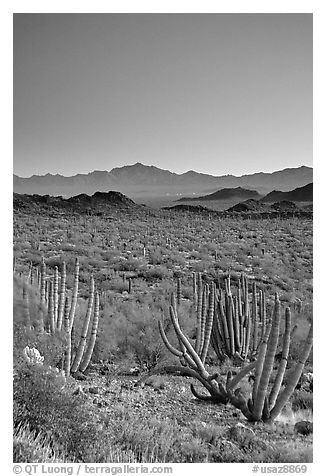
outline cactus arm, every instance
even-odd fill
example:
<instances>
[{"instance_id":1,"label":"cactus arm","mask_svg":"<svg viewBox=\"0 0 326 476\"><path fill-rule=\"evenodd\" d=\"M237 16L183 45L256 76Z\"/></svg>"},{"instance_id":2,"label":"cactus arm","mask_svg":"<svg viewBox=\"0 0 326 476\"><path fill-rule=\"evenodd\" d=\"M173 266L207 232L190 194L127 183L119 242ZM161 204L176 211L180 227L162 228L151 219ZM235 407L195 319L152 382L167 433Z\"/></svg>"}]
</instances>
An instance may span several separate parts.
<instances>
[{"instance_id":1,"label":"cactus arm","mask_svg":"<svg viewBox=\"0 0 326 476\"><path fill-rule=\"evenodd\" d=\"M96 292L95 294L94 311L92 327L90 338L86 352L83 360L80 366L80 372L84 372L88 366L94 349L97 333L99 317L99 292Z\"/></svg>"},{"instance_id":2,"label":"cactus arm","mask_svg":"<svg viewBox=\"0 0 326 476\"><path fill-rule=\"evenodd\" d=\"M74 284L72 296L72 299L69 317L70 330L72 329L74 320L78 294L79 273L79 261L77 257L75 263Z\"/></svg>"},{"instance_id":3,"label":"cactus arm","mask_svg":"<svg viewBox=\"0 0 326 476\"><path fill-rule=\"evenodd\" d=\"M52 280L48 282L49 290L48 308L48 312L49 324L51 334L53 334L55 331L55 325L54 306L54 292Z\"/></svg>"},{"instance_id":4,"label":"cactus arm","mask_svg":"<svg viewBox=\"0 0 326 476\"><path fill-rule=\"evenodd\" d=\"M263 367L267 348L267 345L271 328L271 324L269 324L266 329L260 347L257 359L257 363L255 373L255 380L253 388L252 397L253 402L255 402L256 397L260 380Z\"/></svg>"},{"instance_id":5,"label":"cactus arm","mask_svg":"<svg viewBox=\"0 0 326 476\"><path fill-rule=\"evenodd\" d=\"M178 349L171 345L165 333L162 322L160 321L158 322L159 326L159 331L163 341L169 351L174 355L178 357L183 357L184 354Z\"/></svg>"},{"instance_id":6,"label":"cactus arm","mask_svg":"<svg viewBox=\"0 0 326 476\"><path fill-rule=\"evenodd\" d=\"M234 337L234 342L236 351L240 351L240 344L239 325L239 317L238 300L238 296L236 295L234 299L233 308L234 309L233 316Z\"/></svg>"},{"instance_id":7,"label":"cactus arm","mask_svg":"<svg viewBox=\"0 0 326 476\"><path fill-rule=\"evenodd\" d=\"M226 389L232 391L245 376L252 370L256 367L257 363L257 361L255 361L250 363L245 367L236 375L230 380L228 385Z\"/></svg>"},{"instance_id":8,"label":"cactus arm","mask_svg":"<svg viewBox=\"0 0 326 476\"><path fill-rule=\"evenodd\" d=\"M197 329L196 338L195 349L196 353L199 353L200 349L201 337L201 327L202 313L203 295L202 284L201 279L198 279L198 293L197 312L196 310L197 318Z\"/></svg>"},{"instance_id":9,"label":"cactus arm","mask_svg":"<svg viewBox=\"0 0 326 476\"><path fill-rule=\"evenodd\" d=\"M197 276L195 272L193 272L192 275L192 286L193 300L196 306L197 300Z\"/></svg>"},{"instance_id":10,"label":"cactus arm","mask_svg":"<svg viewBox=\"0 0 326 476\"><path fill-rule=\"evenodd\" d=\"M233 356L235 352L234 337L234 326L233 328L234 313L232 295L230 294L226 294L225 298L226 302L226 307L227 321L230 340L230 350L231 356Z\"/></svg>"},{"instance_id":11,"label":"cactus arm","mask_svg":"<svg viewBox=\"0 0 326 476\"><path fill-rule=\"evenodd\" d=\"M252 300L252 312L253 332L253 347L251 351L256 352L258 345L258 320L257 299L256 288L256 284L254 281L253 285Z\"/></svg>"},{"instance_id":12,"label":"cactus arm","mask_svg":"<svg viewBox=\"0 0 326 476\"><path fill-rule=\"evenodd\" d=\"M254 421L254 417L251 411L249 410L248 405L243 395L240 394L240 392L235 391L235 393L230 395L229 398L230 402L243 413L243 414L248 420L249 421Z\"/></svg>"},{"instance_id":13,"label":"cactus arm","mask_svg":"<svg viewBox=\"0 0 326 476\"><path fill-rule=\"evenodd\" d=\"M285 330L283 340L282 359L281 359L275 381L270 394L269 399L269 405L271 409L274 405L280 390L282 383L287 364L288 357L290 344L291 322L291 315L290 308L286 308L285 315Z\"/></svg>"},{"instance_id":14,"label":"cactus arm","mask_svg":"<svg viewBox=\"0 0 326 476\"><path fill-rule=\"evenodd\" d=\"M205 395L198 393L196 389L192 383L190 386L190 389L192 393L197 399L205 401L213 401L213 397L210 395Z\"/></svg>"},{"instance_id":15,"label":"cactus arm","mask_svg":"<svg viewBox=\"0 0 326 476\"><path fill-rule=\"evenodd\" d=\"M68 376L70 375L71 357L71 331L69 323L69 315L70 309L69 300L67 296L65 301L64 316L64 329L66 336L66 346L64 360L64 367L65 375Z\"/></svg>"},{"instance_id":16,"label":"cactus arm","mask_svg":"<svg viewBox=\"0 0 326 476\"><path fill-rule=\"evenodd\" d=\"M260 379L254 404L253 416L257 420L261 419L270 376L273 369L274 358L277 348L279 332L280 318L280 302L277 294L275 297L275 302L273 316L272 326L268 340L266 353Z\"/></svg>"},{"instance_id":17,"label":"cactus arm","mask_svg":"<svg viewBox=\"0 0 326 476\"><path fill-rule=\"evenodd\" d=\"M203 363L204 364L206 363L205 362L208 350L209 343L211 338L211 334L213 325L213 321L215 306L215 287L214 283L211 283L211 288L209 296L209 304L208 315L207 315L205 331L204 337L203 348L200 356Z\"/></svg>"},{"instance_id":18,"label":"cactus arm","mask_svg":"<svg viewBox=\"0 0 326 476\"><path fill-rule=\"evenodd\" d=\"M264 290L261 290L260 301L260 316L262 328L261 333L261 339L263 339L265 333L266 327L266 298Z\"/></svg>"},{"instance_id":19,"label":"cactus arm","mask_svg":"<svg viewBox=\"0 0 326 476\"><path fill-rule=\"evenodd\" d=\"M58 297L59 283L59 279L58 268L59 267L55 266L54 274L53 291L53 306L54 320L55 326L57 325L58 313L58 301L59 301Z\"/></svg>"},{"instance_id":20,"label":"cactus arm","mask_svg":"<svg viewBox=\"0 0 326 476\"><path fill-rule=\"evenodd\" d=\"M91 276L90 285L90 291L87 310L82 329L80 341L78 347L74 361L71 370L72 373L77 371L83 356L84 350L85 350L87 334L93 308L94 298L94 278L95 277Z\"/></svg>"},{"instance_id":21,"label":"cactus arm","mask_svg":"<svg viewBox=\"0 0 326 476\"><path fill-rule=\"evenodd\" d=\"M197 354L200 355L202 352L204 342L204 338L206 326L207 312L207 291L206 284L203 293L202 305L201 322L200 341Z\"/></svg>"},{"instance_id":22,"label":"cactus arm","mask_svg":"<svg viewBox=\"0 0 326 476\"><path fill-rule=\"evenodd\" d=\"M183 343L189 354L191 358L192 358L196 365L200 374L206 379L209 375L195 350L181 330L179 324L177 320L176 315L172 306L170 306L170 314L173 325L178 338Z\"/></svg>"},{"instance_id":23,"label":"cactus arm","mask_svg":"<svg viewBox=\"0 0 326 476\"><path fill-rule=\"evenodd\" d=\"M304 366L312 348L313 340L313 325L311 324L310 328L305 344L303 351L300 358L294 369L291 373L291 375L283 391L279 395L274 406L271 410L270 415L270 420L274 420L279 414L290 397L294 390L298 382L303 370Z\"/></svg>"},{"instance_id":24,"label":"cactus arm","mask_svg":"<svg viewBox=\"0 0 326 476\"><path fill-rule=\"evenodd\" d=\"M252 318L250 314L250 308L248 308L248 315L246 318L246 328L245 337L244 356L243 354L244 359L246 359L249 353L250 348L250 344L252 331Z\"/></svg>"},{"instance_id":25,"label":"cactus arm","mask_svg":"<svg viewBox=\"0 0 326 476\"><path fill-rule=\"evenodd\" d=\"M45 304L46 299L45 298L45 290L46 282L45 278L46 274L46 267L44 257L42 257L40 273L40 292L41 304Z\"/></svg>"},{"instance_id":26,"label":"cactus arm","mask_svg":"<svg viewBox=\"0 0 326 476\"><path fill-rule=\"evenodd\" d=\"M224 335L224 339L226 350L227 355L230 356L231 350L230 343L230 339L227 322L223 306L222 299L223 298L219 299L217 308L218 312L218 316L220 319L222 323L222 327Z\"/></svg>"},{"instance_id":27,"label":"cactus arm","mask_svg":"<svg viewBox=\"0 0 326 476\"><path fill-rule=\"evenodd\" d=\"M226 404L228 400L228 397L220 392L216 390L217 391L212 391L212 389L208 389L211 393L211 395L205 395L198 393L196 389L193 384L190 384L190 389L192 393L197 399L205 401L209 401L215 403L221 403Z\"/></svg>"},{"instance_id":28,"label":"cactus arm","mask_svg":"<svg viewBox=\"0 0 326 476\"><path fill-rule=\"evenodd\" d=\"M64 262L62 263L61 276L60 290L59 297L58 311L57 328L60 332L61 331L63 318L65 302L66 284L66 263Z\"/></svg>"},{"instance_id":29,"label":"cactus arm","mask_svg":"<svg viewBox=\"0 0 326 476\"><path fill-rule=\"evenodd\" d=\"M177 306L180 306L181 302L181 278L178 278L177 281Z\"/></svg>"},{"instance_id":30,"label":"cactus arm","mask_svg":"<svg viewBox=\"0 0 326 476\"><path fill-rule=\"evenodd\" d=\"M214 313L213 320L213 327L211 337L211 343L214 350L220 360L223 360L226 356L226 355L223 350L223 343L221 338L219 332L216 313Z\"/></svg>"}]
</instances>

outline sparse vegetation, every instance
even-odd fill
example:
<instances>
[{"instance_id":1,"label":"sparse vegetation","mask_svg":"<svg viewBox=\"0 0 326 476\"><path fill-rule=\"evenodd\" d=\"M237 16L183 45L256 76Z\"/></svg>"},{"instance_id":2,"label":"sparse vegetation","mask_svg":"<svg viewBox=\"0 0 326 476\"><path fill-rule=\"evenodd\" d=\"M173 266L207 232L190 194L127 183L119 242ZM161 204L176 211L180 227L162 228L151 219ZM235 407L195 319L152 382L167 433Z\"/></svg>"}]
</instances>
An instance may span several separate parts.
<instances>
[{"instance_id":1,"label":"sparse vegetation","mask_svg":"<svg viewBox=\"0 0 326 476\"><path fill-rule=\"evenodd\" d=\"M72 208L63 210L46 202L32 206L16 203L14 213L14 461L19 462L129 462L310 462L312 458L312 436L298 434L293 427L300 414L312 420L312 382L298 382L288 370L300 360L312 319L312 220L306 217L270 218L217 217L209 213L112 207L102 205L99 210ZM278 305L291 310L292 324L296 329L288 343L289 326L282 322L278 327L286 350L285 354L277 345L269 345L275 366L265 370L269 375L260 400L294 385L287 403L274 422L267 425L259 421L254 426L244 418L240 409L228 404L229 396L219 405L194 399L187 381L195 375L189 371L194 360L201 379L207 383L209 375L219 374L222 383L236 381L243 395L249 396L257 390L258 380L253 383L255 362L263 341L263 317L272 315L275 292L279 295ZM243 274L250 297L244 314L243 329L247 328L250 307L251 329L242 343L234 315L229 311ZM209 331L215 310L227 325L217 336L225 340L212 343ZM36 364L23 357L26 346L37 349L43 360ZM174 330L179 324L188 341L181 342ZM159 322L165 336L175 355L168 350L161 339ZM187 347L189 359L180 366L176 357L185 358L183 345ZM307 349L306 372L312 370L312 356ZM217 311L215 293L224 305ZM201 300L199 304L198 271L201 279ZM198 363L190 348L201 358ZM233 344L228 339L232 328Z\"/></svg>"}]
</instances>

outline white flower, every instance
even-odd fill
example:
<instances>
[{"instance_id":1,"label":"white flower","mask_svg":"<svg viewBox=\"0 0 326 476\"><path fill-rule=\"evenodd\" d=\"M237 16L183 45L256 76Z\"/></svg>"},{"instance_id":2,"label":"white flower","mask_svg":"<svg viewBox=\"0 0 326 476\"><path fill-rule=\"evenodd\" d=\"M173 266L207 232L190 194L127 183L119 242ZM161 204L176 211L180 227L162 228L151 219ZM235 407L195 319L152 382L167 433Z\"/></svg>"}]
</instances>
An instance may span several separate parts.
<instances>
[{"instance_id":1,"label":"white flower","mask_svg":"<svg viewBox=\"0 0 326 476\"><path fill-rule=\"evenodd\" d=\"M24 349L24 355L26 359L30 364L35 365L43 365L44 357L40 355L39 351L35 348L29 348L29 346L26 346Z\"/></svg>"}]
</instances>

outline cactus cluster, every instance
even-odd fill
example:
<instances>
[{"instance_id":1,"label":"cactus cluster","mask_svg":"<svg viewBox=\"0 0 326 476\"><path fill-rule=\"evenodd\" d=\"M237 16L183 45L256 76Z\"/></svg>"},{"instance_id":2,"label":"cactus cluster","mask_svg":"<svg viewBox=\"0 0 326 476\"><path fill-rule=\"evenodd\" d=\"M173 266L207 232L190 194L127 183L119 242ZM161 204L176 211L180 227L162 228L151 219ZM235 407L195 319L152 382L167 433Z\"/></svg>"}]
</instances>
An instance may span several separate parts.
<instances>
[{"instance_id":1,"label":"cactus cluster","mask_svg":"<svg viewBox=\"0 0 326 476\"><path fill-rule=\"evenodd\" d=\"M199 381L208 391L210 395L200 395L191 383L191 390L196 398L220 404L225 404L229 402L241 410L249 421L272 421L278 416L293 392L298 382L312 347L312 324L300 359L284 380L287 365L291 335L291 316L289 307L285 312L285 331L283 335L282 356L272 387L270 383L273 371L276 362L275 358L278 348L281 314L279 298L276 294L272 319L267 322L261 342L257 358L241 369L239 373L233 377L231 371L228 372L225 386L217 373L210 374L205 366L205 361L209 343L212 339L212 333L216 300L214 283L210 283L210 288L208 294L208 304L204 303L208 309L205 320L201 320L201 326L197 326L197 334L194 346L180 327L175 299L172 298L169 309L171 321L178 340L178 346L173 346L168 339L162 321L159 322L159 330L164 343L170 352L179 358L181 365L169 367L169 371L179 375L192 377ZM237 386L244 377L255 369L255 381L250 399L246 400Z\"/></svg>"},{"instance_id":2,"label":"cactus cluster","mask_svg":"<svg viewBox=\"0 0 326 476\"><path fill-rule=\"evenodd\" d=\"M234 391L227 382L232 382L230 371L228 374L226 386L226 394L230 401L235 407L239 408L249 421L261 421L269 422L275 420L278 416L291 396L299 380L312 348L313 340L313 326L311 325L302 353L297 363L285 375L288 359L291 336L291 316L290 309L286 307L285 316L285 331L283 335L282 350L282 356L276 374L272 380L274 370L276 364L275 357L278 347L281 316L279 297L276 295L272 320L267 327L257 359L255 367L254 383L252 391L251 397L247 399L241 393L240 387ZM247 367L243 370L246 374Z\"/></svg>"},{"instance_id":3,"label":"cactus cluster","mask_svg":"<svg viewBox=\"0 0 326 476\"><path fill-rule=\"evenodd\" d=\"M40 302L44 312L42 321L40 325L40 331L53 335L58 332L64 335L66 344L63 365L66 376L79 371L84 372L88 366L93 352L96 340L99 317L99 292L95 291L94 278L91 274L87 312L84 318L81 334L78 345L75 353L72 353L72 337L78 297L79 275L79 260L76 258L74 270L74 276L73 287L70 294L66 287L67 275L65 262L62 263L60 274L57 266L55 266L53 275L47 275L47 269L44 258L42 258L40 269L36 269L36 282L38 286L40 294ZM31 323L29 305L29 295L27 287L27 281L33 286L35 277L33 267L31 267L28 276L27 280L23 280L23 291L24 309L26 324L30 329ZM93 315L92 326L90 333L87 332ZM89 338L87 343L87 337L89 333Z\"/></svg>"},{"instance_id":4,"label":"cactus cluster","mask_svg":"<svg viewBox=\"0 0 326 476\"><path fill-rule=\"evenodd\" d=\"M224 281L224 289L219 285L217 288L216 285L211 286L207 283L204 283L200 273L193 273L193 296L197 319L197 341L200 342L205 326L206 320L213 318L211 326L211 343L218 358L223 361L226 357L232 358L237 357L244 359L255 357L266 328L266 305L265 294L263 290L257 291L256 283L252 283L252 290L250 294L248 280L243 274L238 282L238 286L234 296L232 293L230 275ZM207 304L209 300L209 296L212 291L214 294L214 298L211 302L210 309Z\"/></svg>"}]
</instances>

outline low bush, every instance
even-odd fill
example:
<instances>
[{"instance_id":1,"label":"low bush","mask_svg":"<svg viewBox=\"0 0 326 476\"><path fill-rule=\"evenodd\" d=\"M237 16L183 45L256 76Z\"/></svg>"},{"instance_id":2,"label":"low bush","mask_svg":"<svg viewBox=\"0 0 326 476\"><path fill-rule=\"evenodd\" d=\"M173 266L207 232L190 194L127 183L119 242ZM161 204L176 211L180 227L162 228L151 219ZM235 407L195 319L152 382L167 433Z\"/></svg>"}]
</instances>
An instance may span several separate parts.
<instances>
[{"instance_id":1,"label":"low bush","mask_svg":"<svg viewBox=\"0 0 326 476\"><path fill-rule=\"evenodd\" d=\"M35 436L42 435L46 438L51 438L60 450L79 461L87 461L89 452L92 448L101 428L97 416L93 412L89 404L84 401L82 396L72 394L72 383L66 380L57 370L45 365L31 365L26 362L16 366L14 377L14 427L16 431L27 426ZM16 447L16 455L20 454ZM35 450L37 454L37 444Z\"/></svg>"}]
</instances>

